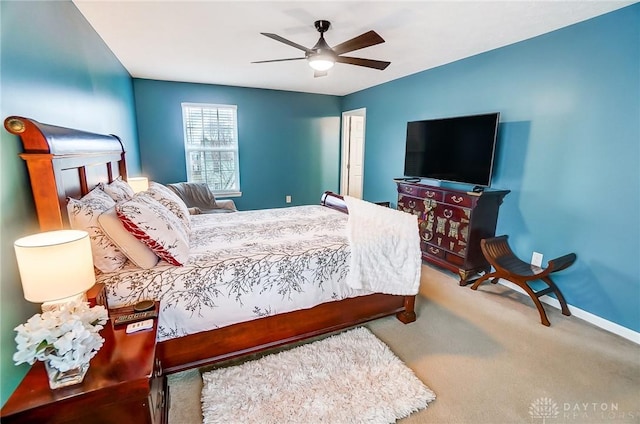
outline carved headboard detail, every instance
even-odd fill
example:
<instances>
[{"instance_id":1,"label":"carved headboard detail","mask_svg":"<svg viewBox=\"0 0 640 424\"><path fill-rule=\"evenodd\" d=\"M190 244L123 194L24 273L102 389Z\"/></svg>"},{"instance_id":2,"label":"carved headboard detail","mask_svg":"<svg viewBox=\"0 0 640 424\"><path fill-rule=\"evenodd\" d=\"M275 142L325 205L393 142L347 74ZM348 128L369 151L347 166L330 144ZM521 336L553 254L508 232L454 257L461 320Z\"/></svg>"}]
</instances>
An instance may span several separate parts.
<instances>
[{"instance_id":1,"label":"carved headboard detail","mask_svg":"<svg viewBox=\"0 0 640 424\"><path fill-rule=\"evenodd\" d=\"M126 181L127 175L124 146L117 136L98 134L40 123L32 119L16 116L5 118L4 125L7 131L18 136L22 141L24 152L20 156L26 163L41 231L55 230L68 227L68 219L66 207L68 197L79 198L87 193L100 182L110 182L120 177Z\"/></svg>"}]
</instances>

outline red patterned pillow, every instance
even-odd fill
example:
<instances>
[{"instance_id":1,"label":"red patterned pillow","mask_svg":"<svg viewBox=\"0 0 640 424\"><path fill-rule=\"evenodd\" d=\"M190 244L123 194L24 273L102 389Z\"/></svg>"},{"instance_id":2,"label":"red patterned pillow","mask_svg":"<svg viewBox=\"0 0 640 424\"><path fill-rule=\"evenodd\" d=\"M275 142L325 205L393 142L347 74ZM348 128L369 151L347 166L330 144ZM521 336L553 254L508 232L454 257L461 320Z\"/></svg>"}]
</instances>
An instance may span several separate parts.
<instances>
[{"instance_id":1,"label":"red patterned pillow","mask_svg":"<svg viewBox=\"0 0 640 424\"><path fill-rule=\"evenodd\" d=\"M182 199L164 185L151 181L148 189L145 193L159 202L177 216L184 224L189 234L191 230L190 214L189 209Z\"/></svg>"},{"instance_id":2,"label":"red patterned pillow","mask_svg":"<svg viewBox=\"0 0 640 424\"><path fill-rule=\"evenodd\" d=\"M189 235L185 233L184 225L178 217L157 201L147 195L140 195L136 194L132 199L116 205L116 213L126 229L138 239L154 251L156 255L170 264L178 266L183 265L188 261L189 253Z\"/></svg>"}]
</instances>

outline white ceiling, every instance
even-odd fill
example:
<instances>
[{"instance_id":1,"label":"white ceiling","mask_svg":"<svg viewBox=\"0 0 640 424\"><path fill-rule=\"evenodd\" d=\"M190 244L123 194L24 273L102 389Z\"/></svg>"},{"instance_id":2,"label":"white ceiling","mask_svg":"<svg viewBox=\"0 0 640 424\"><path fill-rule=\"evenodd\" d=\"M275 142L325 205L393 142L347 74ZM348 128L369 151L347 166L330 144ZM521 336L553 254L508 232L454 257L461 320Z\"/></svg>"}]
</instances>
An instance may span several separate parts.
<instances>
[{"instance_id":1,"label":"white ceiling","mask_svg":"<svg viewBox=\"0 0 640 424\"><path fill-rule=\"evenodd\" d=\"M392 80L546 33L614 10L636 2L611 0L535 1L231 1L146 1L72 0L77 7L133 77L160 80L204 83L338 95L345 95ZM337 63L326 77L316 78L305 60L251 65L252 61L298 57L304 57L304 52L261 35L260 31L274 33L311 49L319 37L313 22L319 19L330 20L331 27L324 37L331 47L373 29L378 32L387 42L347 54L351 56L390 61L391 65L384 71Z\"/></svg>"}]
</instances>

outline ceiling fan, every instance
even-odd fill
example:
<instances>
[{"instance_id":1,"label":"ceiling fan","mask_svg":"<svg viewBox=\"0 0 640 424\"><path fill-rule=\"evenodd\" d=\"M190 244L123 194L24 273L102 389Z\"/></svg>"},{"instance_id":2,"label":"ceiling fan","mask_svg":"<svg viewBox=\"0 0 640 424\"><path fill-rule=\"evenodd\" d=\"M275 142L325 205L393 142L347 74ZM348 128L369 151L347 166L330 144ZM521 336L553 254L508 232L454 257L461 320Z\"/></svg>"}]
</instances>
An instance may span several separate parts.
<instances>
[{"instance_id":1,"label":"ceiling fan","mask_svg":"<svg viewBox=\"0 0 640 424\"><path fill-rule=\"evenodd\" d=\"M331 48L326 42L323 35L330 27L330 22L326 20L315 21L315 27L320 34L319 40L312 48L308 48L272 33L260 33L263 35L303 51L306 53L304 57L281 59L258 61L251 63L261 63L276 62L306 59L309 63L310 67L314 70L314 77L326 76L328 71L336 62L382 70L386 69L390 62L352 57L342 56L342 54L379 44L386 42L376 32L372 30L346 41Z\"/></svg>"}]
</instances>

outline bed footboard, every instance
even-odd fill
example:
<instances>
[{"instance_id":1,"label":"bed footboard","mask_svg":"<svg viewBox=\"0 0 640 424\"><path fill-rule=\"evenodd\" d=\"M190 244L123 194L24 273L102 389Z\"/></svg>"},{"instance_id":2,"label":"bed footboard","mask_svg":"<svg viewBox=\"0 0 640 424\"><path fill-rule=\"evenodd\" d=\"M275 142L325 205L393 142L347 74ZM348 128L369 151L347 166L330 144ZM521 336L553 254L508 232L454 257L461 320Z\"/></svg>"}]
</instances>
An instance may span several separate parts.
<instances>
[{"instance_id":1,"label":"bed footboard","mask_svg":"<svg viewBox=\"0 0 640 424\"><path fill-rule=\"evenodd\" d=\"M337 194L330 191L325 191L322 196L320 204L326 207L337 210L344 213L348 213L348 209L344 200L343 196Z\"/></svg>"},{"instance_id":2,"label":"bed footboard","mask_svg":"<svg viewBox=\"0 0 640 424\"><path fill-rule=\"evenodd\" d=\"M398 296L382 294L372 294L323 304L313 308L285 313L236 324L205 332L193 334L183 337L160 342L157 347L157 354L166 373L173 373L192 368L201 367L245 355L262 352L280 346L305 340L310 338L356 326L375 319L395 314L399 320L406 324L415 320L414 304L416 296Z\"/></svg>"},{"instance_id":3,"label":"bed footboard","mask_svg":"<svg viewBox=\"0 0 640 424\"><path fill-rule=\"evenodd\" d=\"M216 363L246 355L266 351L280 346L305 340L310 338L356 326L376 319L395 314L398 320L406 324L416 321L415 307L415 296L397 296L382 294L364 296L325 303L309 309L271 316L161 342L157 345L157 354L166 373L173 373ZM98 284L86 294L91 305L100 304L107 306L103 284Z\"/></svg>"},{"instance_id":4,"label":"bed footboard","mask_svg":"<svg viewBox=\"0 0 640 424\"><path fill-rule=\"evenodd\" d=\"M407 324L415 321L417 317L415 311L415 303L416 296L404 296L404 310L396 314L397 319L401 321L402 323Z\"/></svg>"}]
</instances>

